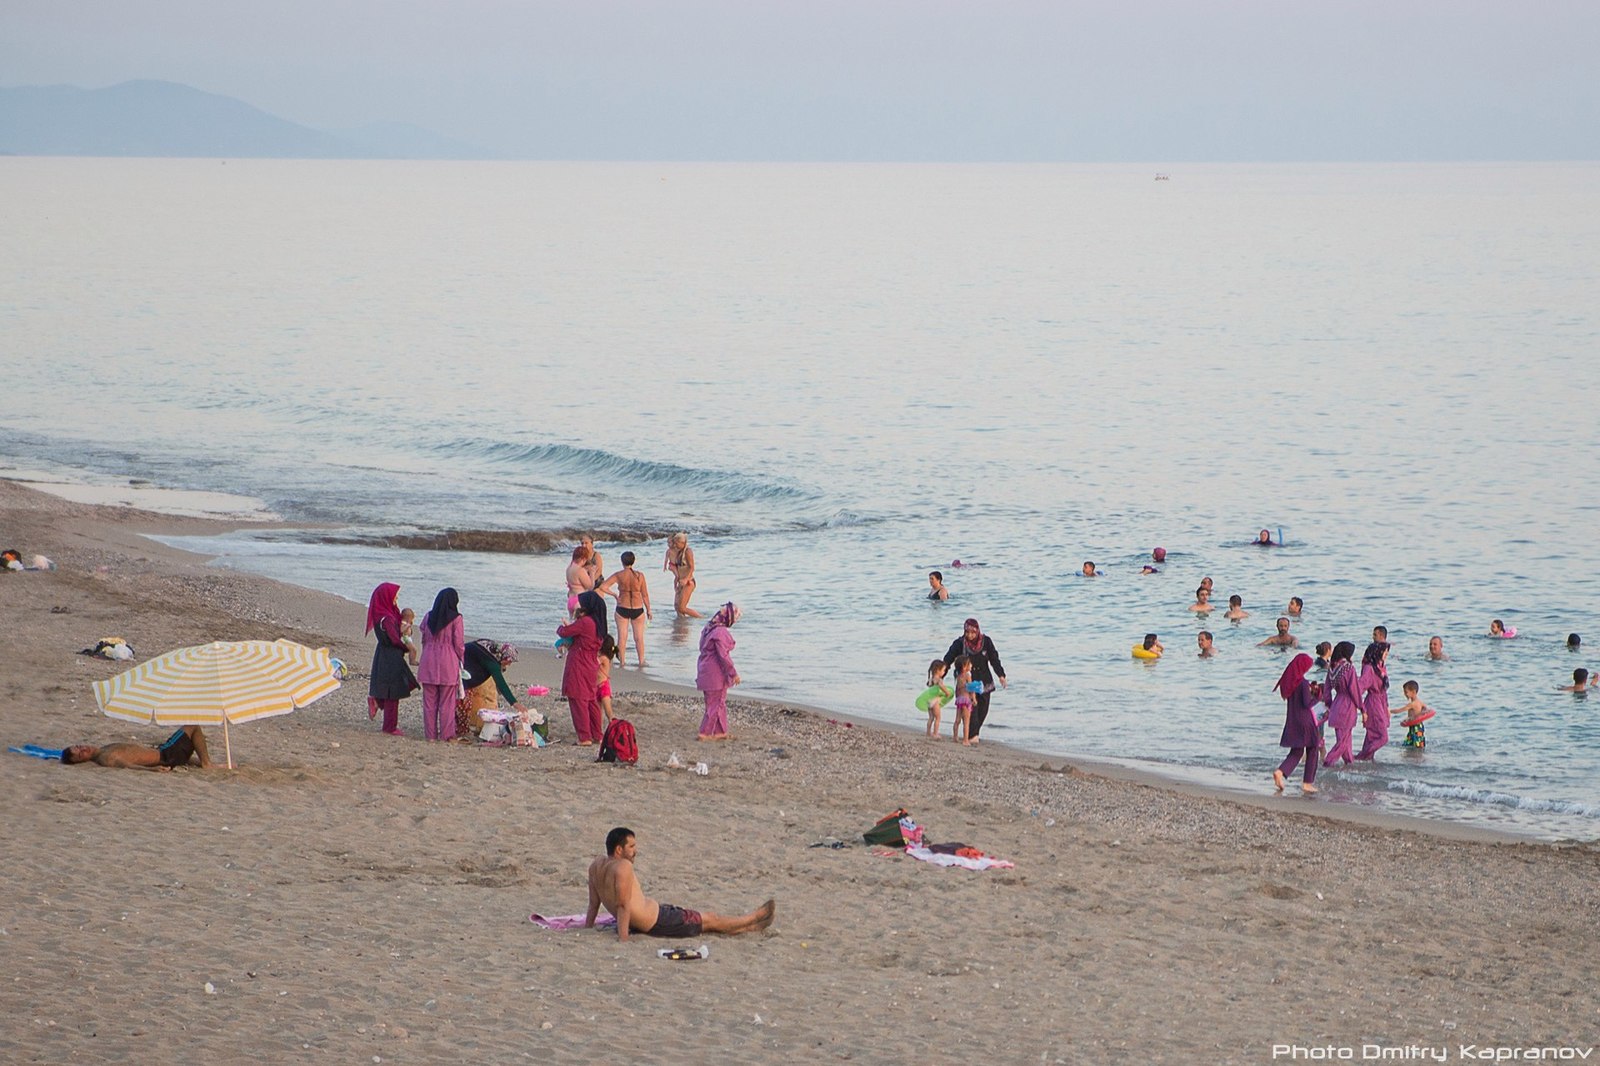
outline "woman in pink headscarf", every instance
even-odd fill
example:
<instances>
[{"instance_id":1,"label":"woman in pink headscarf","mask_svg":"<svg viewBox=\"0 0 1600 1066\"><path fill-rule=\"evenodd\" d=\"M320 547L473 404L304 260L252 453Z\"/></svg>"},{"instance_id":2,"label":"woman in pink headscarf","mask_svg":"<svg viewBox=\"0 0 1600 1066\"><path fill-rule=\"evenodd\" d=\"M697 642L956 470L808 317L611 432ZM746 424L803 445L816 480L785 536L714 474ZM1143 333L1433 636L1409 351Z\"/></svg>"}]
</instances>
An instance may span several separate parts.
<instances>
[{"instance_id":1,"label":"woman in pink headscarf","mask_svg":"<svg viewBox=\"0 0 1600 1066\"><path fill-rule=\"evenodd\" d=\"M705 712L697 734L700 741L729 739L726 701L728 689L742 681L731 659L731 652L736 642L731 633L731 628L743 614L734 603L728 602L718 609L702 631L699 644L696 685L705 695Z\"/></svg>"},{"instance_id":2,"label":"woman in pink headscarf","mask_svg":"<svg viewBox=\"0 0 1600 1066\"><path fill-rule=\"evenodd\" d=\"M374 718L381 709L383 714L382 731L390 735L403 735L398 726L398 702L418 688L419 683L407 663L407 650L402 641L400 609L398 603L399 585L386 581L377 586L370 597L365 631L375 634L377 640L369 680L369 718Z\"/></svg>"},{"instance_id":3,"label":"woman in pink headscarf","mask_svg":"<svg viewBox=\"0 0 1600 1066\"><path fill-rule=\"evenodd\" d=\"M1289 748L1289 753L1273 773L1276 791L1283 792L1287 775L1292 774L1303 757L1306 761L1301 790L1308 794L1318 792L1314 785L1321 742L1321 728L1315 717L1315 706L1320 695L1317 686L1305 679L1313 664L1312 656L1301 652L1290 662L1274 687L1286 701L1286 719L1279 746Z\"/></svg>"}]
</instances>

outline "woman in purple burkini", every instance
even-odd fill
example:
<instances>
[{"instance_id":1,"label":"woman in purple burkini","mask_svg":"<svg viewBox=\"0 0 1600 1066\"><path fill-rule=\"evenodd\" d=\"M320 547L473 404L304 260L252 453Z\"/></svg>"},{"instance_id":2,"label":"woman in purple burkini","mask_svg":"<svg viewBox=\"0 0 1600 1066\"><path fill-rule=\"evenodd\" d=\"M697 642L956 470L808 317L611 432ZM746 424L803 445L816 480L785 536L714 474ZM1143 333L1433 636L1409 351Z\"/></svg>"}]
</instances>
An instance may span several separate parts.
<instances>
[{"instance_id":1,"label":"woman in purple burkini","mask_svg":"<svg viewBox=\"0 0 1600 1066\"><path fill-rule=\"evenodd\" d=\"M1390 715L1387 692L1389 683L1386 662L1389 646L1388 642L1374 642L1369 644L1364 653L1360 679L1363 706L1362 719L1365 731L1363 747L1355 757L1357 761L1371 761L1380 748L1387 744Z\"/></svg>"},{"instance_id":2,"label":"woman in purple burkini","mask_svg":"<svg viewBox=\"0 0 1600 1066\"><path fill-rule=\"evenodd\" d=\"M1353 762L1352 745L1352 733L1361 710L1361 695L1360 676L1351 662L1355 648L1353 642L1341 641L1333 648L1328 672L1324 682L1322 699L1329 707L1328 723L1335 729L1336 743L1326 754L1324 765L1330 769L1338 758L1347 765Z\"/></svg>"},{"instance_id":3,"label":"woman in purple burkini","mask_svg":"<svg viewBox=\"0 0 1600 1066\"><path fill-rule=\"evenodd\" d=\"M731 601L721 607L703 629L700 639L697 667L696 686L704 693L705 711L698 733L699 741L730 739L726 706L727 690L742 681L731 659L731 652L736 643L730 630L742 615L741 610Z\"/></svg>"},{"instance_id":4,"label":"woman in purple burkini","mask_svg":"<svg viewBox=\"0 0 1600 1066\"><path fill-rule=\"evenodd\" d=\"M1273 774L1276 791L1283 792L1287 775L1292 774L1303 757L1305 761L1302 791L1308 794L1318 792L1314 785L1321 739L1321 727L1315 716L1315 706L1320 694L1319 688L1305 678L1313 664L1312 657L1302 652L1290 662L1274 687L1286 701L1286 719L1279 745L1291 750Z\"/></svg>"},{"instance_id":5,"label":"woman in purple burkini","mask_svg":"<svg viewBox=\"0 0 1600 1066\"><path fill-rule=\"evenodd\" d=\"M592 591L584 591L577 596L576 613L572 622L558 627L557 636L574 639L566 658L561 692L568 700L578 745L587 747L603 740L602 716L599 692L599 668L601 644L608 634L606 605L600 595Z\"/></svg>"}]
</instances>

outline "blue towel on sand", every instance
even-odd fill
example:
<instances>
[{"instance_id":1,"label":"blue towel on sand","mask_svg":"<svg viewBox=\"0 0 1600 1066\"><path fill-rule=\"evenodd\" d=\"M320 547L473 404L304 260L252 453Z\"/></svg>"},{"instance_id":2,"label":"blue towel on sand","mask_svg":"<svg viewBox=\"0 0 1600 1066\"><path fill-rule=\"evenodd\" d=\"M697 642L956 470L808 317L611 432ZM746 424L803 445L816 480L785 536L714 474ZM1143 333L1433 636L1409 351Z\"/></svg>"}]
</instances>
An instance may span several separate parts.
<instances>
[{"instance_id":1,"label":"blue towel on sand","mask_svg":"<svg viewBox=\"0 0 1600 1066\"><path fill-rule=\"evenodd\" d=\"M14 746L9 748L9 752L27 755L46 760L60 761L64 749L48 749L30 744L19 748Z\"/></svg>"}]
</instances>

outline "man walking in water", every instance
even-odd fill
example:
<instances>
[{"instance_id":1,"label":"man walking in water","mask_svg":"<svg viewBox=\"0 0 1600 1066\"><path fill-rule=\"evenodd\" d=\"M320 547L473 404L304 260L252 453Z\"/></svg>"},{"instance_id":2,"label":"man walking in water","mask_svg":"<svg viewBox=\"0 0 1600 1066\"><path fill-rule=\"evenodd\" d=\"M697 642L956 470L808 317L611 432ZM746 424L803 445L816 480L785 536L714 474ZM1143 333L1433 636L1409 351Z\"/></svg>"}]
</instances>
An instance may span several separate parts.
<instances>
[{"instance_id":1,"label":"man walking in water","mask_svg":"<svg viewBox=\"0 0 1600 1066\"><path fill-rule=\"evenodd\" d=\"M771 925L775 912L775 901L770 899L754 912L738 917L727 917L659 903L644 894L634 872L634 862L637 852L635 834L628 828L616 827L606 837L606 855L594 860L588 869L589 901L585 926L593 928L601 905L617 919L618 940L627 941L630 931L658 937L691 938L706 933L733 935L765 929Z\"/></svg>"}]
</instances>

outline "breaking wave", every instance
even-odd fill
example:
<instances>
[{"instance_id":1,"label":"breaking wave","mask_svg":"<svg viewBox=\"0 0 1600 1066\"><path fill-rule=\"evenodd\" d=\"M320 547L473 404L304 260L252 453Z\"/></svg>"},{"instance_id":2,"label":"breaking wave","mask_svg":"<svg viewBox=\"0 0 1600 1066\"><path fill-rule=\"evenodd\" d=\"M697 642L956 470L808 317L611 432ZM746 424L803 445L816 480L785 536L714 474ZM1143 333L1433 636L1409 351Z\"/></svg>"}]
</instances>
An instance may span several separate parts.
<instances>
[{"instance_id":1,"label":"breaking wave","mask_svg":"<svg viewBox=\"0 0 1600 1066\"><path fill-rule=\"evenodd\" d=\"M561 444L523 445L481 440L455 440L426 449L444 458L472 458L488 463L526 469L530 468L587 483L595 481L644 487L666 493L688 493L716 500L739 503L769 501L815 502L816 493L768 478L748 474L630 458L607 451Z\"/></svg>"},{"instance_id":2,"label":"breaking wave","mask_svg":"<svg viewBox=\"0 0 1600 1066\"><path fill-rule=\"evenodd\" d=\"M1451 786L1433 785L1401 779L1387 783L1390 790L1424 798L1460 800L1471 803L1521 810L1548 812L1594 818L1600 818L1600 806L1580 803L1575 801L1540 799L1463 786Z\"/></svg>"}]
</instances>

